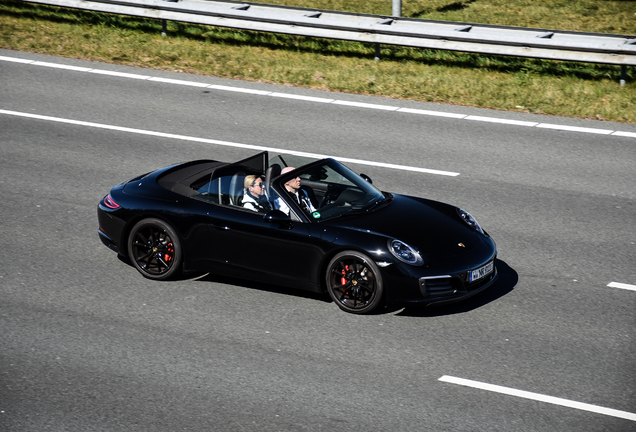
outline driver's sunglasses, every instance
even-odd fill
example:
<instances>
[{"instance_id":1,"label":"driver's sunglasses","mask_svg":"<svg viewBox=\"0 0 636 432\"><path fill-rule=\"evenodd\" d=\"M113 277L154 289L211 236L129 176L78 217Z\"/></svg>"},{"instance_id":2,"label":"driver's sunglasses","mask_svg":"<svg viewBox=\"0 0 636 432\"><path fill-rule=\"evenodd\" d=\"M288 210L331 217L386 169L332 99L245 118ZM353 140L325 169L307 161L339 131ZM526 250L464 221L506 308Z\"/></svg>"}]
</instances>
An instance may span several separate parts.
<instances>
[{"instance_id":1,"label":"driver's sunglasses","mask_svg":"<svg viewBox=\"0 0 636 432\"><path fill-rule=\"evenodd\" d=\"M264 182L259 182L261 183L253 183L252 186L255 187L259 187L263 188L265 187Z\"/></svg>"}]
</instances>

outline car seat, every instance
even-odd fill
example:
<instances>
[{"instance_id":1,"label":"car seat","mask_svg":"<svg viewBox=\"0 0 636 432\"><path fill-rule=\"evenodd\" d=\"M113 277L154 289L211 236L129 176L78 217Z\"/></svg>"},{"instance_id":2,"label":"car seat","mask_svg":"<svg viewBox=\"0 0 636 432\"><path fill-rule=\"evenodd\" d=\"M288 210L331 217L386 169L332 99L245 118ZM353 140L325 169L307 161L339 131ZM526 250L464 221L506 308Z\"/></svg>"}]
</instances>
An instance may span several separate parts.
<instances>
[{"instance_id":1,"label":"car seat","mask_svg":"<svg viewBox=\"0 0 636 432\"><path fill-rule=\"evenodd\" d=\"M244 192L244 182L246 174L244 172L240 171L233 175L230 183L229 194L230 205L241 206L242 199Z\"/></svg>"},{"instance_id":2,"label":"car seat","mask_svg":"<svg viewBox=\"0 0 636 432\"><path fill-rule=\"evenodd\" d=\"M265 176L265 192L268 200L273 201L275 197L271 188L271 181L275 178L279 176L281 172L281 166L278 164L273 164L266 169Z\"/></svg>"}]
</instances>

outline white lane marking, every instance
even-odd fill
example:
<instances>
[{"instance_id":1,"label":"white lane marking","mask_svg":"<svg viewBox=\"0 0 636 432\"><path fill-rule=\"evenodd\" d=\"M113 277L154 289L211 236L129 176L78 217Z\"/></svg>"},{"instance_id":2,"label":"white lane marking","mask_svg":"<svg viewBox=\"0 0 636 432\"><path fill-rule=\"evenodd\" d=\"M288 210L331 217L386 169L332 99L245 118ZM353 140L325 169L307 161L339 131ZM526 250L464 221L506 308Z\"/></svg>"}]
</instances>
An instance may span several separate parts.
<instances>
[{"instance_id":1,"label":"white lane marking","mask_svg":"<svg viewBox=\"0 0 636 432\"><path fill-rule=\"evenodd\" d=\"M451 383L494 392L553 404L577 409L596 413L625 419L633 421L636 421L636 414L628 412L599 406L545 395L491 384L470 380L445 375L439 378L439 381Z\"/></svg>"},{"instance_id":2,"label":"white lane marking","mask_svg":"<svg viewBox=\"0 0 636 432\"><path fill-rule=\"evenodd\" d=\"M362 108L375 109L391 111L397 111L400 107L382 105L366 103L355 102L351 101L339 100L335 100L332 104L339 105L348 106Z\"/></svg>"},{"instance_id":3,"label":"white lane marking","mask_svg":"<svg viewBox=\"0 0 636 432\"><path fill-rule=\"evenodd\" d=\"M588 133L609 135L613 133L614 131L603 129L588 128L569 126L564 125L544 124L537 124L536 127L550 129L568 131L581 132Z\"/></svg>"},{"instance_id":4,"label":"white lane marking","mask_svg":"<svg viewBox=\"0 0 636 432\"><path fill-rule=\"evenodd\" d=\"M612 135L619 136L629 137L636 138L636 133L619 131L616 131L612 133Z\"/></svg>"},{"instance_id":5,"label":"white lane marking","mask_svg":"<svg viewBox=\"0 0 636 432\"><path fill-rule=\"evenodd\" d=\"M469 116L462 114L460 114L443 112L426 110L406 108L401 108L396 111L401 112L423 115L432 116L446 117L450 118L463 119Z\"/></svg>"},{"instance_id":6,"label":"white lane marking","mask_svg":"<svg viewBox=\"0 0 636 432\"><path fill-rule=\"evenodd\" d=\"M159 82L163 83L172 84L184 85L198 87L209 87L209 85L210 84L197 82L181 80L165 78L154 77L147 80L150 81Z\"/></svg>"},{"instance_id":7,"label":"white lane marking","mask_svg":"<svg viewBox=\"0 0 636 432\"><path fill-rule=\"evenodd\" d=\"M134 79L147 80L153 77L150 76L130 73L125 73L121 72L104 70L95 69L91 69L86 72L116 77Z\"/></svg>"},{"instance_id":8,"label":"white lane marking","mask_svg":"<svg viewBox=\"0 0 636 432\"><path fill-rule=\"evenodd\" d=\"M348 162L362 165L375 166L400 170L448 176L458 176L458 173L417 167L356 159L312 153L291 150L264 146L246 144L209 139L190 136L166 133L119 126L74 120L21 112L12 111L0 109L0 114L4 114L22 117L90 127L158 137L210 144L231 147L291 154L320 159L330 157L344 162Z\"/></svg>"},{"instance_id":9,"label":"white lane marking","mask_svg":"<svg viewBox=\"0 0 636 432\"><path fill-rule=\"evenodd\" d=\"M48 67L52 67L60 69L70 70L82 72L87 72L91 71L91 68L82 67L67 65L51 63L47 62L37 61L32 64L34 65Z\"/></svg>"},{"instance_id":10,"label":"white lane marking","mask_svg":"<svg viewBox=\"0 0 636 432\"><path fill-rule=\"evenodd\" d=\"M479 121L486 122L497 123L514 125L532 127L539 125L535 122L522 121L505 119L486 117L470 115L464 118L467 120Z\"/></svg>"},{"instance_id":11,"label":"white lane marking","mask_svg":"<svg viewBox=\"0 0 636 432\"><path fill-rule=\"evenodd\" d=\"M517 126L523 126L564 131L618 136L632 138L636 138L636 132L627 132L602 129L531 122L525 121L510 120L494 117L477 116L435 111L395 107L377 104L363 103L325 98L293 95L288 95L281 93L228 86L194 82L190 81L158 78L145 75L71 66L47 62L21 59L13 57L0 56L0 60L4 61L48 67L127 78L147 80L172 84L187 85L197 87L203 87L218 90L230 91L258 95L288 98L320 103L324 103L368 109L374 109L430 116L444 117Z\"/></svg>"},{"instance_id":12,"label":"white lane marking","mask_svg":"<svg viewBox=\"0 0 636 432\"><path fill-rule=\"evenodd\" d=\"M334 102L334 99L315 97L306 96L302 95L290 94L274 92L274 93L269 94L269 96L276 97L292 99L308 101L312 102L325 103L330 103Z\"/></svg>"},{"instance_id":13,"label":"white lane marking","mask_svg":"<svg viewBox=\"0 0 636 432\"><path fill-rule=\"evenodd\" d=\"M252 94L257 95L268 95L272 92L259 90L244 88L236 87L221 85L210 85L209 88L219 90L236 92Z\"/></svg>"},{"instance_id":14,"label":"white lane marking","mask_svg":"<svg viewBox=\"0 0 636 432\"><path fill-rule=\"evenodd\" d=\"M30 64L34 64L35 62L34 60L30 60L18 58L10 57L0 56L0 60L18 63Z\"/></svg>"},{"instance_id":15,"label":"white lane marking","mask_svg":"<svg viewBox=\"0 0 636 432\"><path fill-rule=\"evenodd\" d=\"M629 290L636 291L636 285L626 284L624 283L612 282L607 285L609 287L623 289Z\"/></svg>"}]
</instances>

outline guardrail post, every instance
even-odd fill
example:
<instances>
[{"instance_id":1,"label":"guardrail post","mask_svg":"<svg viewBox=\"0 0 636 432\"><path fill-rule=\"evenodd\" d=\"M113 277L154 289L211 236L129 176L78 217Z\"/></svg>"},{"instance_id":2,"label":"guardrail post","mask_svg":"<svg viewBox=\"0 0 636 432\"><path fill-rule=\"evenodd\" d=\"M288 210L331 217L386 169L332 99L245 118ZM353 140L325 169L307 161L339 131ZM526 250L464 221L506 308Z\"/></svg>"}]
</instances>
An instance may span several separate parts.
<instances>
[{"instance_id":1,"label":"guardrail post","mask_svg":"<svg viewBox=\"0 0 636 432\"><path fill-rule=\"evenodd\" d=\"M376 43L375 46L375 57L374 59L377 63L380 59L381 51L381 45L378 43Z\"/></svg>"},{"instance_id":2,"label":"guardrail post","mask_svg":"<svg viewBox=\"0 0 636 432\"><path fill-rule=\"evenodd\" d=\"M164 19L162 22L162 37L166 37L167 35L167 20ZM163 1L169 2L173 2L175 3L179 1L180 0L165 0Z\"/></svg>"},{"instance_id":3,"label":"guardrail post","mask_svg":"<svg viewBox=\"0 0 636 432\"><path fill-rule=\"evenodd\" d=\"M400 0L392 0L392 16L397 17L401 17L402 9L402 1Z\"/></svg>"},{"instance_id":4,"label":"guardrail post","mask_svg":"<svg viewBox=\"0 0 636 432\"><path fill-rule=\"evenodd\" d=\"M627 80L627 66L625 65L621 65L621 71L620 86L624 86Z\"/></svg>"}]
</instances>

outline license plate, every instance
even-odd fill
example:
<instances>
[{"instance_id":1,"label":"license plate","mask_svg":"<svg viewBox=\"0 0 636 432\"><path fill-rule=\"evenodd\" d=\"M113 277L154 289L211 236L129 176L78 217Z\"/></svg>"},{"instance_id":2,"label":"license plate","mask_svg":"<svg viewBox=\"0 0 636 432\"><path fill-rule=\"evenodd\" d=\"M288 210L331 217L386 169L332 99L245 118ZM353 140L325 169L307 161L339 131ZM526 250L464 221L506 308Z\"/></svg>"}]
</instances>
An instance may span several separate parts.
<instances>
[{"instance_id":1,"label":"license plate","mask_svg":"<svg viewBox=\"0 0 636 432\"><path fill-rule=\"evenodd\" d=\"M468 280L469 282L473 282L482 278L493 272L494 266L494 262L492 261L482 267L479 268L470 272L469 271L469 276Z\"/></svg>"}]
</instances>

